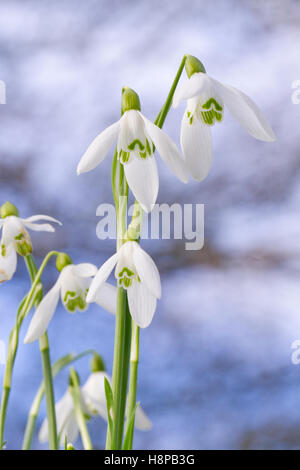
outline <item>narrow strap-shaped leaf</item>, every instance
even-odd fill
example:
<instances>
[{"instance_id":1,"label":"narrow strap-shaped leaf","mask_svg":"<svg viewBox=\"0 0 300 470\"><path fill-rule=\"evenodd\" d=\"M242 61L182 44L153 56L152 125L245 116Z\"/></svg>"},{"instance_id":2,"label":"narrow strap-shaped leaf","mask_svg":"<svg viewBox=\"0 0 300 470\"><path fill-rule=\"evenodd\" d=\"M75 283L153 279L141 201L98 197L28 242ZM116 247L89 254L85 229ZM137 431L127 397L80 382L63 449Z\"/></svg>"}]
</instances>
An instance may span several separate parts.
<instances>
[{"instance_id":1,"label":"narrow strap-shaped leaf","mask_svg":"<svg viewBox=\"0 0 300 470\"><path fill-rule=\"evenodd\" d=\"M129 419L126 434L124 440L123 446L123 450L131 450L132 442L131 444L132 438L133 432L132 432L134 427L135 417L136 411L140 403L138 401L135 406L133 410Z\"/></svg>"}]
</instances>

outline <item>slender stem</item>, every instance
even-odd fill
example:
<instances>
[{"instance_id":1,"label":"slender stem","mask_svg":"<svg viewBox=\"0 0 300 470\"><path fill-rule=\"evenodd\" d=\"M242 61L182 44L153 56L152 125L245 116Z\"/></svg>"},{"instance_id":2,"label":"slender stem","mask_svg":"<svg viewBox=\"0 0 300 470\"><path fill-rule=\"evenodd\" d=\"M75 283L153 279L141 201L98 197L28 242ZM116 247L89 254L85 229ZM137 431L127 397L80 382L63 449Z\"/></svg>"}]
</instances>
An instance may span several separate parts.
<instances>
[{"instance_id":1,"label":"slender stem","mask_svg":"<svg viewBox=\"0 0 300 470\"><path fill-rule=\"evenodd\" d=\"M56 425L55 403L53 383L49 345L48 336L46 331L39 340L44 380L46 397L47 413L48 420L49 440L49 446L51 450L57 450L58 448L57 430ZM37 274L38 274L36 264L32 255L25 256L25 262L31 279L32 285L36 282ZM39 271L41 277L41 272Z\"/></svg>"},{"instance_id":2,"label":"slender stem","mask_svg":"<svg viewBox=\"0 0 300 470\"><path fill-rule=\"evenodd\" d=\"M126 401L129 366L131 331L131 323L126 290L119 287L117 293L117 301L115 331L114 354L112 380L113 404L113 427L112 438L110 438L109 428L107 434L106 449L122 449ZM118 193L119 199L116 205L117 223L117 250L124 243L127 226L127 210L128 188L122 163L118 162ZM114 159L112 173L116 175L115 158ZM114 198L117 191L113 188Z\"/></svg>"},{"instance_id":3,"label":"slender stem","mask_svg":"<svg viewBox=\"0 0 300 470\"><path fill-rule=\"evenodd\" d=\"M39 271L38 276L34 277L34 261L30 254L25 259L30 275L32 283L31 289L22 301L18 309L15 324L10 333L4 379L0 415L0 450L3 444L4 433L8 401L11 389L12 377L19 339L19 331L22 325L24 319L32 307L34 302L38 300L41 289L39 283L40 277L50 257L58 252L50 252L45 258Z\"/></svg>"},{"instance_id":4,"label":"slender stem","mask_svg":"<svg viewBox=\"0 0 300 470\"><path fill-rule=\"evenodd\" d=\"M180 78L185 65L185 60L186 62L187 55L185 55L182 60L174 80L168 95L165 103L158 114L155 121L154 122L158 127L162 128L162 127L164 123L171 106L173 97Z\"/></svg>"},{"instance_id":5,"label":"slender stem","mask_svg":"<svg viewBox=\"0 0 300 470\"><path fill-rule=\"evenodd\" d=\"M76 418L83 444L85 450L93 450L92 442L91 441L87 427L84 412L82 406L80 388L79 380L77 374L73 368L71 368L70 373L70 377L71 381L70 390L74 403L74 407L75 413Z\"/></svg>"},{"instance_id":6,"label":"slender stem","mask_svg":"<svg viewBox=\"0 0 300 470\"><path fill-rule=\"evenodd\" d=\"M134 420L130 427L130 420L133 413L136 405L137 383L138 372L139 352L139 328L132 319L132 332L131 343L130 366L129 389L127 408L127 416L126 429L125 434L129 433L128 441L129 445L128 449L132 449L133 442L134 426Z\"/></svg>"}]
</instances>

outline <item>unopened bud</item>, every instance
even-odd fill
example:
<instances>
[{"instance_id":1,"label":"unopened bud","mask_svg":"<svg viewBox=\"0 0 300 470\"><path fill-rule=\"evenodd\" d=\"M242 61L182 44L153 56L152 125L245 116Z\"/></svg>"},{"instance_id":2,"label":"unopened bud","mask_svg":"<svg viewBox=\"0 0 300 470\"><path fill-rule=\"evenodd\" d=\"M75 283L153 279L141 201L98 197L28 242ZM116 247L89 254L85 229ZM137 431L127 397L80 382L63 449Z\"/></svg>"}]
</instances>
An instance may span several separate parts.
<instances>
[{"instance_id":1,"label":"unopened bud","mask_svg":"<svg viewBox=\"0 0 300 470\"><path fill-rule=\"evenodd\" d=\"M185 62L185 69L187 74L189 78L195 73L200 73L198 72L206 73L206 71L204 66L200 60L193 56L189 55L188 55Z\"/></svg>"},{"instance_id":2,"label":"unopened bud","mask_svg":"<svg viewBox=\"0 0 300 470\"><path fill-rule=\"evenodd\" d=\"M58 254L56 258L56 267L59 272L61 272L64 267L68 265L73 264L72 259L65 253L62 252Z\"/></svg>"},{"instance_id":3,"label":"unopened bud","mask_svg":"<svg viewBox=\"0 0 300 470\"><path fill-rule=\"evenodd\" d=\"M141 109L140 100L138 95L133 89L126 87L125 86L122 90L122 100L121 109L122 115L127 111L132 110L136 110L140 111Z\"/></svg>"}]
</instances>

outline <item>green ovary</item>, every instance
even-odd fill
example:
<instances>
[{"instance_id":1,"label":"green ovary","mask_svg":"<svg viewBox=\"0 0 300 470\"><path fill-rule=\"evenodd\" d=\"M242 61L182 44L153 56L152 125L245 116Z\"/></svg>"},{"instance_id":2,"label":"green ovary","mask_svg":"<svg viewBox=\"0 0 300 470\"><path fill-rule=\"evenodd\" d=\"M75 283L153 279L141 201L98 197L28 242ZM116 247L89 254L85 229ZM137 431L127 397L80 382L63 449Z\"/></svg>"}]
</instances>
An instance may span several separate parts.
<instances>
[{"instance_id":1,"label":"green ovary","mask_svg":"<svg viewBox=\"0 0 300 470\"><path fill-rule=\"evenodd\" d=\"M75 292L69 291L67 291L64 297L64 305L67 310L72 313L73 313L77 310L76 309L80 310L84 310L86 307L86 295L84 292L80 293L81 294Z\"/></svg>"}]
</instances>

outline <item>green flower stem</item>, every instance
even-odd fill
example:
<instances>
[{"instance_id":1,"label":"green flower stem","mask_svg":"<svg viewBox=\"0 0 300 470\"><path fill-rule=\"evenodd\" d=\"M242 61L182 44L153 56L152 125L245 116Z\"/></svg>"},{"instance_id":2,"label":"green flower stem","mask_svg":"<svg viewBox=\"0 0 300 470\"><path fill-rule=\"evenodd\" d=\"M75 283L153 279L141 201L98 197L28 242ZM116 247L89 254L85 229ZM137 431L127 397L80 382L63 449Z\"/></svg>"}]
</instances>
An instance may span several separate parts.
<instances>
[{"instance_id":1,"label":"green flower stem","mask_svg":"<svg viewBox=\"0 0 300 470\"><path fill-rule=\"evenodd\" d=\"M129 389L127 408L127 414L126 429L125 434L128 440L128 449L131 450L133 445L134 425L134 418L132 423L130 420L132 416L135 411L136 405L137 383L138 372L139 352L139 333L140 329L132 319L132 332L131 343L130 366Z\"/></svg>"},{"instance_id":2,"label":"green flower stem","mask_svg":"<svg viewBox=\"0 0 300 470\"><path fill-rule=\"evenodd\" d=\"M29 272L32 273L31 280L35 279L28 294L25 296L20 305L17 312L15 324L10 333L8 346L7 359L5 370L0 414L0 450L3 446L3 442L5 425L8 401L11 389L13 371L19 340L19 332L24 319L33 306L33 304L41 298L41 290L40 277L50 257L58 252L50 252L45 258L39 271L39 275L34 279L33 273L34 265L34 260L30 255L25 258L29 268Z\"/></svg>"},{"instance_id":3,"label":"green flower stem","mask_svg":"<svg viewBox=\"0 0 300 470\"><path fill-rule=\"evenodd\" d=\"M30 409L23 441L22 450L29 450L31 446L33 436L35 428L36 421L39 411L40 407L45 391L44 380L40 386L35 396ZM52 367L52 374L53 378L63 369L70 364L76 361L89 354L93 354L96 352L93 350L87 350L77 355L71 353L64 356L54 363Z\"/></svg>"},{"instance_id":4,"label":"green flower stem","mask_svg":"<svg viewBox=\"0 0 300 470\"><path fill-rule=\"evenodd\" d=\"M78 376L75 370L72 367L70 370L70 378L72 385L70 385L70 392L72 396L74 402L74 406L75 414L76 418L83 444L85 450L93 450L92 444L86 424L86 420L82 406L81 397L80 386Z\"/></svg>"},{"instance_id":5,"label":"green flower stem","mask_svg":"<svg viewBox=\"0 0 300 470\"><path fill-rule=\"evenodd\" d=\"M48 423L49 437L49 446L51 450L58 450L58 444L56 424L55 401L54 397L53 380L52 374L49 344L47 332L46 331L39 340L40 352L41 352L42 364L45 387L47 410ZM33 286L36 281L37 273L40 277L43 271L38 273L37 270L36 264L32 255L25 256L25 261L31 280Z\"/></svg>"},{"instance_id":6,"label":"green flower stem","mask_svg":"<svg viewBox=\"0 0 300 470\"><path fill-rule=\"evenodd\" d=\"M113 404L113 427L112 438L110 438L110 429L107 433L106 449L121 449L122 447L126 401L129 365L131 331L131 320L128 306L127 293L124 289L119 287L117 293L117 303L116 314L115 333L114 354L112 380ZM119 189L118 193L119 199L116 209L117 219L117 250L123 244L127 227L127 209L128 187L125 177L123 165L119 162L118 165Z\"/></svg>"},{"instance_id":7,"label":"green flower stem","mask_svg":"<svg viewBox=\"0 0 300 470\"><path fill-rule=\"evenodd\" d=\"M176 89L183 70L184 68L187 55L184 55L172 85L168 95L165 103L161 109L154 122L159 128L162 128L166 118L171 106L173 97Z\"/></svg>"}]
</instances>

